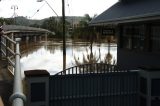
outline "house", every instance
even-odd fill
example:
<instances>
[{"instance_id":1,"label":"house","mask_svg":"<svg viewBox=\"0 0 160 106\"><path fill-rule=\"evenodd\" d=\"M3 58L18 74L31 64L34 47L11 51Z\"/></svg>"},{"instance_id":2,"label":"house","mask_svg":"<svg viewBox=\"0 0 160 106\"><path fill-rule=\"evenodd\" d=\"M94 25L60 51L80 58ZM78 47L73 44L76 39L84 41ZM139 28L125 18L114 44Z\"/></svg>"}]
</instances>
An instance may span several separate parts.
<instances>
[{"instance_id":1,"label":"house","mask_svg":"<svg viewBox=\"0 0 160 106\"><path fill-rule=\"evenodd\" d=\"M93 26L97 27L98 30L100 27L104 29L109 27L110 26L115 26L115 34L118 38L117 57L117 65L122 69L139 69L139 67L145 67L150 68L159 69L160 65L160 1L158 0L119 0L118 2L98 16L90 22L90 25Z\"/></svg>"}]
</instances>

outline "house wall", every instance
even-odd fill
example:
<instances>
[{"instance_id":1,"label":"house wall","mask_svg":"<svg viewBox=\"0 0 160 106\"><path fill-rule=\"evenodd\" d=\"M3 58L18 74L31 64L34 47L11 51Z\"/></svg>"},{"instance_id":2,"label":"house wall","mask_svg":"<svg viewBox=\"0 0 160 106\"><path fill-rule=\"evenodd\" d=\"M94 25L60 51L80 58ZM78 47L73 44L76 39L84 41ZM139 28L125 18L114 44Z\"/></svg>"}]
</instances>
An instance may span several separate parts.
<instances>
[{"instance_id":1,"label":"house wall","mask_svg":"<svg viewBox=\"0 0 160 106\"><path fill-rule=\"evenodd\" d=\"M121 49L118 49L117 54L117 64L120 68L121 69L138 69L140 67L147 67L156 68L160 68L160 53L144 52L137 52L129 51Z\"/></svg>"},{"instance_id":2,"label":"house wall","mask_svg":"<svg viewBox=\"0 0 160 106\"><path fill-rule=\"evenodd\" d=\"M142 22L140 23L133 23L123 24L119 25L116 32L117 32L118 37L118 41L117 60L117 65L122 69L137 69L140 67L147 67L160 68L160 26L159 22L148 22L142 23Z\"/></svg>"}]
</instances>

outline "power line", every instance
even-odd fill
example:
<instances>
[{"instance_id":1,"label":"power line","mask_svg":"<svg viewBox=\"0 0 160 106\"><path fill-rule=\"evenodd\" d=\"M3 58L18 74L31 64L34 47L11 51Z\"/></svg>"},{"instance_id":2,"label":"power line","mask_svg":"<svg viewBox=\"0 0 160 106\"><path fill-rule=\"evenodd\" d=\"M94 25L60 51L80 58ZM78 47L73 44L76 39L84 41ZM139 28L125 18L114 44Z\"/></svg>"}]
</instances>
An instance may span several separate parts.
<instances>
[{"instance_id":1,"label":"power line","mask_svg":"<svg viewBox=\"0 0 160 106\"><path fill-rule=\"evenodd\" d=\"M56 15L58 17L59 17L57 13L56 12L46 0L44 0L47 4L52 10Z\"/></svg>"},{"instance_id":2,"label":"power line","mask_svg":"<svg viewBox=\"0 0 160 106\"><path fill-rule=\"evenodd\" d=\"M56 12L49 3L45 0L37 0L37 2L41 2L45 1L45 2L50 8L54 13L54 15L55 13L57 17L59 17L57 13Z\"/></svg>"},{"instance_id":3,"label":"power line","mask_svg":"<svg viewBox=\"0 0 160 106\"><path fill-rule=\"evenodd\" d=\"M38 9L37 10L30 18L33 18L40 10L45 4L45 3Z\"/></svg>"}]
</instances>

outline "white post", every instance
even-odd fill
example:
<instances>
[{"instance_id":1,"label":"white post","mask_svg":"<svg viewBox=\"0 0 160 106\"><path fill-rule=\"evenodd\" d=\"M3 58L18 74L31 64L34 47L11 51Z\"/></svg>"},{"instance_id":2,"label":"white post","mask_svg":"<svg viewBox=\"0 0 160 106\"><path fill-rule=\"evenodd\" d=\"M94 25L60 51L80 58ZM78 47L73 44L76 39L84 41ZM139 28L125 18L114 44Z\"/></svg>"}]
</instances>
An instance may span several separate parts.
<instances>
[{"instance_id":1,"label":"white post","mask_svg":"<svg viewBox=\"0 0 160 106\"><path fill-rule=\"evenodd\" d=\"M15 106L24 106L24 101L26 101L26 98L24 94L23 95L22 86L21 72L20 63L20 56L19 43L21 39L20 38L16 38L16 60L15 64L14 79L13 94L11 95L10 100L13 101L12 105Z\"/></svg>"}]
</instances>

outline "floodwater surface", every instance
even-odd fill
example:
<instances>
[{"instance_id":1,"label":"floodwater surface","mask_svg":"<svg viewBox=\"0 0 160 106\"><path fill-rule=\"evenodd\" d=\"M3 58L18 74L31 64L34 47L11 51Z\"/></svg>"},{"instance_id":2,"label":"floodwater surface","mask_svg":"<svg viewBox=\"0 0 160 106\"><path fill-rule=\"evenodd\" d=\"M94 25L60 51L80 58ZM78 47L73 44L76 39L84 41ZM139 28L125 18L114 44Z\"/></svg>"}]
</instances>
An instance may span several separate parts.
<instances>
[{"instance_id":1,"label":"floodwater surface","mask_svg":"<svg viewBox=\"0 0 160 106\"><path fill-rule=\"evenodd\" d=\"M29 44L25 44L23 48L22 46L22 56L20 61L21 63L21 68L22 72L27 71L25 70L43 69L47 70L49 73L53 75L63 70L63 45L62 41L56 40L52 40L54 41L49 41L45 42L45 41L39 43ZM71 40L67 40L66 45L66 68L68 68L77 65L75 62L75 60L79 61L80 64L83 64L84 57L87 61L87 55L90 55L91 51L91 44L88 42L74 42ZM108 52L108 44L106 43L93 43L92 48L92 52L94 57L96 58L97 62L104 62L104 59ZM112 55L112 62L117 59L117 49L116 44L111 44L110 52Z\"/></svg>"}]
</instances>

